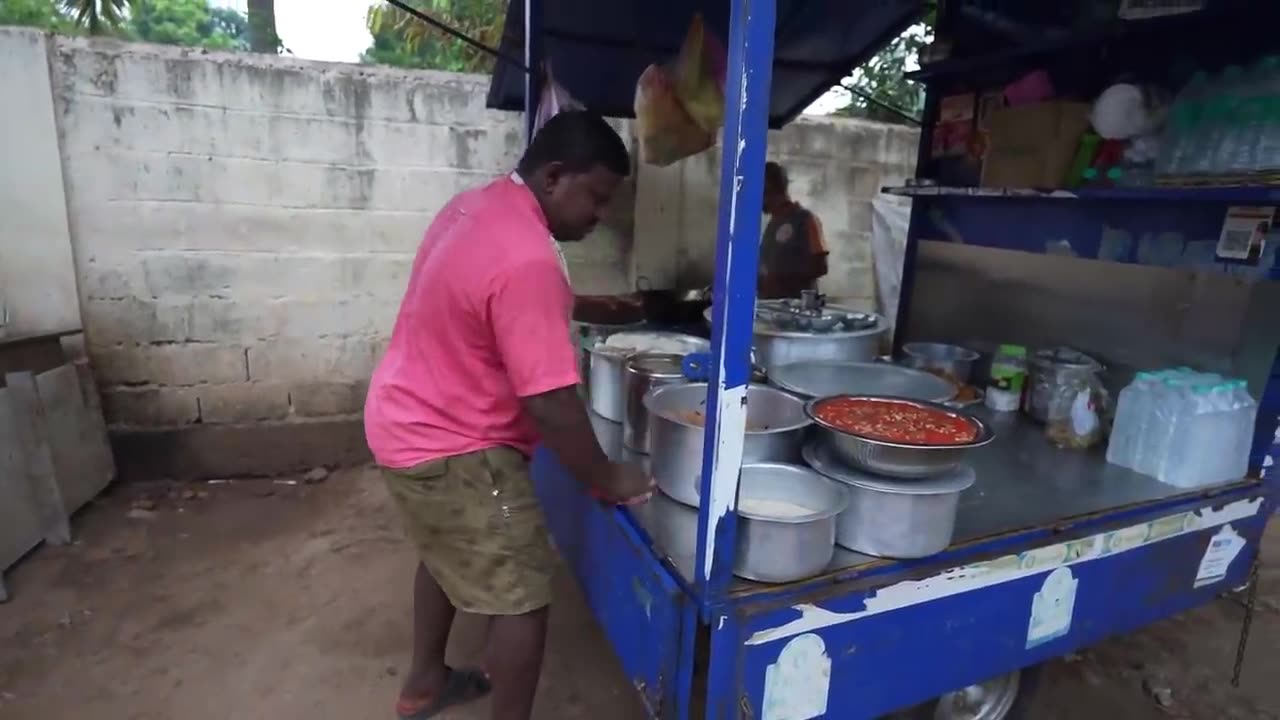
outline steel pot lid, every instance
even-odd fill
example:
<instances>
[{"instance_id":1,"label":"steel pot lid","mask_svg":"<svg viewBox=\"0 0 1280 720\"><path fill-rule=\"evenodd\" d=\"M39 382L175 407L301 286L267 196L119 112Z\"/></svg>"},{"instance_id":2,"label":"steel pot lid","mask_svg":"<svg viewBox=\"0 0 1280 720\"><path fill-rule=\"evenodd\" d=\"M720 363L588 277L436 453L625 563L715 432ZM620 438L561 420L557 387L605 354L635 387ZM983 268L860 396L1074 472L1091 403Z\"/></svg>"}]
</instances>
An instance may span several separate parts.
<instances>
[{"instance_id":1,"label":"steel pot lid","mask_svg":"<svg viewBox=\"0 0 1280 720\"><path fill-rule=\"evenodd\" d=\"M939 495L959 493L973 486L976 481L976 473L970 465L962 464L941 475L918 479L891 479L870 474L849 467L838 461L824 442L816 441L807 444L802 451L803 458L814 470L834 480L853 487L892 494L909 495Z\"/></svg>"},{"instance_id":2,"label":"steel pot lid","mask_svg":"<svg viewBox=\"0 0 1280 720\"><path fill-rule=\"evenodd\" d=\"M771 383L782 389L807 398L817 398L848 394L897 396L915 400L945 402L955 397L957 390L954 384L931 373L916 369L880 362L863 363L838 361L804 361L774 367L769 377Z\"/></svg>"},{"instance_id":3,"label":"steel pot lid","mask_svg":"<svg viewBox=\"0 0 1280 720\"><path fill-rule=\"evenodd\" d=\"M848 338L882 334L888 329L887 320L877 313L860 311L847 306L829 305L825 307L823 313L825 320L819 320L819 328L782 327L770 319L777 310L769 304L781 301L762 301L757 304L753 333L760 336L796 338ZM712 307L703 311L703 317L709 325L712 321ZM830 317L846 317L852 319L847 323L843 321L831 322Z\"/></svg>"},{"instance_id":4,"label":"steel pot lid","mask_svg":"<svg viewBox=\"0 0 1280 720\"><path fill-rule=\"evenodd\" d=\"M682 363L684 359L682 355L667 353L642 353L630 356L625 369L632 374L647 378L662 379L678 379L683 377Z\"/></svg>"}]
</instances>

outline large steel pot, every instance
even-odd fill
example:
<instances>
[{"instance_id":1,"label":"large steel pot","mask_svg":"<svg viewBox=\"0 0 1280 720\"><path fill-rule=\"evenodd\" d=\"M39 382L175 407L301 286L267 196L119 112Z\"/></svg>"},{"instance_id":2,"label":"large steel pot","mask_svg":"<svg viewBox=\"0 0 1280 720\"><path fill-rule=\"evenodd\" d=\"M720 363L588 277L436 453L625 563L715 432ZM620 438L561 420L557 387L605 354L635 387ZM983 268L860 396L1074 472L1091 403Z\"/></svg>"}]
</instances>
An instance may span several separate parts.
<instances>
[{"instance_id":1,"label":"large steel pot","mask_svg":"<svg viewBox=\"0 0 1280 720\"><path fill-rule=\"evenodd\" d=\"M778 367L799 362L824 360L858 362L871 362L879 355L880 339L887 329L887 324L879 317L877 325L870 329L846 332L810 332L775 329L758 323L753 333L753 339L757 360L770 375Z\"/></svg>"},{"instance_id":2,"label":"large steel pot","mask_svg":"<svg viewBox=\"0 0 1280 720\"><path fill-rule=\"evenodd\" d=\"M859 472L843 466L829 455L829 450L817 442L804 449L804 458L815 470L845 485L849 500L848 508L837 517L836 543L851 550L878 557L905 559L926 557L945 550L951 543L961 494L975 483L976 475L969 466L960 466L945 475L918 481L898 481Z\"/></svg>"},{"instance_id":3,"label":"large steel pot","mask_svg":"<svg viewBox=\"0 0 1280 720\"><path fill-rule=\"evenodd\" d=\"M589 350L589 367L588 374L589 400L591 409L606 419L620 423L625 420L625 364L630 357L638 353L659 352L684 355L690 353L710 351L710 343L705 339L680 333L653 331L629 331L610 335L607 339L592 346Z\"/></svg>"},{"instance_id":4,"label":"large steel pot","mask_svg":"<svg viewBox=\"0 0 1280 720\"><path fill-rule=\"evenodd\" d=\"M707 386L704 382L661 387L646 395L643 401L649 413L649 434L652 474L660 489L667 495L687 505L699 506L698 490L702 467ZM747 429L744 440L743 463L778 462L795 462L799 459L805 431L813 422L805 415L803 401L783 391L760 385L751 385L747 392Z\"/></svg>"},{"instance_id":5,"label":"large steel pot","mask_svg":"<svg viewBox=\"0 0 1280 720\"><path fill-rule=\"evenodd\" d=\"M648 430L649 415L643 401L644 396L653 389L686 382L682 369L683 356L673 354L641 353L632 356L625 364L626 387L624 402L623 444L627 449L646 454L650 451Z\"/></svg>"},{"instance_id":6,"label":"large steel pot","mask_svg":"<svg viewBox=\"0 0 1280 720\"><path fill-rule=\"evenodd\" d=\"M643 322L638 322L622 324L573 321L570 326L577 353L581 383L581 387L586 389L586 397L590 398L590 349L604 342L610 336L621 332L637 330L643 327Z\"/></svg>"},{"instance_id":7,"label":"large steel pot","mask_svg":"<svg viewBox=\"0 0 1280 720\"><path fill-rule=\"evenodd\" d=\"M823 361L872 362L879 356L881 339L888 329L888 323L882 316L872 313L864 313L840 306L826 306L827 311L875 319L874 325L865 329L853 330L833 329L823 330L801 329L780 326L770 320L779 316L773 309L779 301L765 301L758 304L753 331L753 343L756 362L769 375L776 367L806 361ZM708 308L704 313L704 318L710 325L712 309Z\"/></svg>"},{"instance_id":8,"label":"large steel pot","mask_svg":"<svg viewBox=\"0 0 1280 720\"><path fill-rule=\"evenodd\" d=\"M741 472L737 508L739 519L734 573L741 577L760 582L779 583L796 581L818 574L830 564L834 551L837 515L846 509L848 501L841 487L827 478L804 467L777 463L743 465Z\"/></svg>"}]
</instances>

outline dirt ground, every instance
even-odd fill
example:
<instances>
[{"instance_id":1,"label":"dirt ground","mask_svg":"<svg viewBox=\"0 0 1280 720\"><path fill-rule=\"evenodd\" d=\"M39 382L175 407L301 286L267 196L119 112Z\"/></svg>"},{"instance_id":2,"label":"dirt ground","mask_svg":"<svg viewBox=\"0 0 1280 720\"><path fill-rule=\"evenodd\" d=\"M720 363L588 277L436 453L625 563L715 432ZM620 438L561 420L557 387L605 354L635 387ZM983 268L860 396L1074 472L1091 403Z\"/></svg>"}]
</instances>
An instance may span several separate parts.
<instances>
[{"instance_id":1,"label":"dirt ground","mask_svg":"<svg viewBox=\"0 0 1280 720\"><path fill-rule=\"evenodd\" d=\"M176 486L161 483L120 485L77 517L75 545L40 548L7 575L12 601L0 607L0 718L7 720L84 718L213 720L255 718L323 720L389 718L407 650L412 557L372 470L341 471L319 483L254 481ZM1229 599L1051 665L1044 678L1035 717L1062 720L1189 718L1209 720L1280 719L1280 569L1264 572L1264 587L1241 689L1228 685L1243 607ZM627 682L568 579L561 580L536 717L545 720L642 719ZM452 642L453 662L476 661L481 641L478 624L466 621ZM448 715L454 720L482 720L488 713L483 702ZM1280 533L1274 523L1265 553L1280 563Z\"/></svg>"}]
</instances>

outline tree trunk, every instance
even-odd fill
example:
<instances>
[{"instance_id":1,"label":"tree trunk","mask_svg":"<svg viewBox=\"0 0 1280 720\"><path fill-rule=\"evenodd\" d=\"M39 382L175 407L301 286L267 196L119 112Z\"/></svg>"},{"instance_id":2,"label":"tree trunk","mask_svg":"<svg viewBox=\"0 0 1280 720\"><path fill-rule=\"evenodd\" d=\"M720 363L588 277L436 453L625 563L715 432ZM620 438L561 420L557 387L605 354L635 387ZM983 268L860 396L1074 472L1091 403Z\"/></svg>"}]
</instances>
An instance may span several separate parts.
<instances>
[{"instance_id":1,"label":"tree trunk","mask_svg":"<svg viewBox=\"0 0 1280 720\"><path fill-rule=\"evenodd\" d=\"M280 41L276 31L274 8L274 0L248 0L247 9L247 18L250 47L252 51L273 54L278 54L280 47Z\"/></svg>"}]
</instances>

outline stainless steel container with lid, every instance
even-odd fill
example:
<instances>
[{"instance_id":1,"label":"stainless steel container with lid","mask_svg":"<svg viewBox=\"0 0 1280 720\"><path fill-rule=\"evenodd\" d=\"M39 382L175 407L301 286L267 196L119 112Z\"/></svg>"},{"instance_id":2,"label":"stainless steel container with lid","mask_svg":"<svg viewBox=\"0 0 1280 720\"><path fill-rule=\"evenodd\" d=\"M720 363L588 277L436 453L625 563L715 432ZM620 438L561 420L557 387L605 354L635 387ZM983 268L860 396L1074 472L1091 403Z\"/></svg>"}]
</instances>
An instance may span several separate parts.
<instances>
[{"instance_id":1,"label":"stainless steel container with lid","mask_svg":"<svg viewBox=\"0 0 1280 720\"><path fill-rule=\"evenodd\" d=\"M589 400L591 409L606 419L620 423L625 421L625 386L624 365L629 358L638 353L666 353L683 355L690 353L708 352L711 348L708 340L680 333L660 331L629 331L614 334L589 348L590 361L588 374Z\"/></svg>"},{"instance_id":2,"label":"stainless steel container with lid","mask_svg":"<svg viewBox=\"0 0 1280 720\"><path fill-rule=\"evenodd\" d=\"M952 541L961 494L976 482L976 474L970 466L961 465L946 474L925 480L905 481L889 479L853 470L839 463L821 443L812 443L803 450L805 459L816 471L845 485L849 500L848 507L837 518L836 543L853 551L884 558L905 559L926 557L945 550Z\"/></svg>"},{"instance_id":3,"label":"stainless steel container with lid","mask_svg":"<svg viewBox=\"0 0 1280 720\"><path fill-rule=\"evenodd\" d=\"M1040 422L1046 422L1069 411L1071 401L1074 397L1073 388L1087 387L1103 369L1102 364L1088 355L1070 348L1060 347L1036 351L1028 361L1029 373L1029 387L1025 395L1024 409L1031 417Z\"/></svg>"},{"instance_id":4,"label":"stainless steel container with lid","mask_svg":"<svg viewBox=\"0 0 1280 720\"><path fill-rule=\"evenodd\" d=\"M686 382L682 370L683 356L675 354L641 353L628 358L625 367L626 382L624 400L623 444L628 449L643 453L649 453L649 415L643 401L644 397L650 390L674 384Z\"/></svg>"},{"instance_id":5,"label":"stainless steel container with lid","mask_svg":"<svg viewBox=\"0 0 1280 720\"><path fill-rule=\"evenodd\" d=\"M774 463L742 465L737 504L739 520L734 575L759 582L780 583L800 580L820 573L829 565L834 553L837 517L846 508L848 500L840 485L802 466Z\"/></svg>"},{"instance_id":6,"label":"stainless steel container with lid","mask_svg":"<svg viewBox=\"0 0 1280 720\"><path fill-rule=\"evenodd\" d=\"M590 349L603 342L610 336L621 332L637 330L644 326L644 322L638 322L622 324L610 324L573 321L571 325L571 332L577 353L581 386L586 392L586 397L590 398Z\"/></svg>"},{"instance_id":7,"label":"stainless steel container with lid","mask_svg":"<svg viewBox=\"0 0 1280 720\"><path fill-rule=\"evenodd\" d=\"M888 322L878 314L861 312L849 307L821 304L811 310L795 300L758 301L753 332L753 343L756 361L767 374L771 374L775 368L803 361L827 360L857 362L871 362L878 356L881 340L888 329ZM711 323L710 307L703 315Z\"/></svg>"},{"instance_id":8,"label":"stainless steel container with lid","mask_svg":"<svg viewBox=\"0 0 1280 720\"><path fill-rule=\"evenodd\" d=\"M649 435L652 474L660 489L668 496L684 504L697 507L699 500L698 491L702 470L707 386L704 382L671 385L654 390L645 395L644 403L649 413ZM778 462L798 462L805 432L813 423L804 413L803 401L781 390L761 385L752 385L747 387L747 416L743 450L743 463Z\"/></svg>"}]
</instances>

